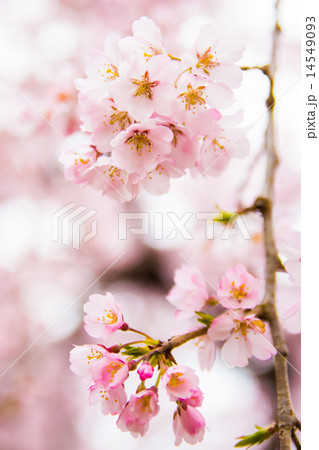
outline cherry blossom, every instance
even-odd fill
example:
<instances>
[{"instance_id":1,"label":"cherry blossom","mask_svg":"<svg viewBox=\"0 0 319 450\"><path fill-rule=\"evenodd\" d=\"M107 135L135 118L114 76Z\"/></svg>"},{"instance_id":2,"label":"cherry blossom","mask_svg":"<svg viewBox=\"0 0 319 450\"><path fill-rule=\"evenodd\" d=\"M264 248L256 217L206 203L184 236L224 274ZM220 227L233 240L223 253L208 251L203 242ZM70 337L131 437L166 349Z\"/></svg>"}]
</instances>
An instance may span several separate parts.
<instances>
[{"instance_id":1,"label":"cherry blossom","mask_svg":"<svg viewBox=\"0 0 319 450\"><path fill-rule=\"evenodd\" d=\"M138 20L134 21L132 28L132 34L134 35L122 39L120 43L120 47L125 56L129 57L135 53L141 53L144 57L147 60L156 55L167 54L164 46L160 28L152 20L147 17L142 17Z\"/></svg>"},{"instance_id":2,"label":"cherry blossom","mask_svg":"<svg viewBox=\"0 0 319 450\"><path fill-rule=\"evenodd\" d=\"M159 413L158 398L156 387L153 389L149 389L143 390L136 394L131 396L129 401L125 406L120 415L117 421L117 425L121 431L128 431L135 437L144 436L148 429L150 420Z\"/></svg>"},{"instance_id":3,"label":"cherry blossom","mask_svg":"<svg viewBox=\"0 0 319 450\"><path fill-rule=\"evenodd\" d=\"M243 317L237 312L230 310L214 319L208 331L208 337L214 341L226 340L222 350L222 357L226 365L230 367L245 367L248 363L248 359L253 356L262 360L267 360L277 353L272 344L269 331L265 323L253 314Z\"/></svg>"},{"instance_id":4,"label":"cherry blossom","mask_svg":"<svg viewBox=\"0 0 319 450\"><path fill-rule=\"evenodd\" d=\"M121 385L115 388L111 389L107 389L102 385L92 385L89 389L89 404L92 405L100 403L101 405L101 410L104 415L109 415L107 414L115 415L119 414L122 410L127 400L127 396L124 387Z\"/></svg>"},{"instance_id":5,"label":"cherry blossom","mask_svg":"<svg viewBox=\"0 0 319 450\"><path fill-rule=\"evenodd\" d=\"M195 311L201 311L209 298L206 282L199 273L190 266L185 265L176 270L174 278L175 285L171 289L166 298L171 303L177 308L179 309L177 316L180 320L192 317Z\"/></svg>"},{"instance_id":6,"label":"cherry blossom","mask_svg":"<svg viewBox=\"0 0 319 450\"><path fill-rule=\"evenodd\" d=\"M68 180L74 181L76 183L83 183L87 181L86 173L88 168L92 167L97 158L97 152L94 146L91 142L91 136L80 133L74 133L69 140L70 145L63 150L58 160L63 164L65 177Z\"/></svg>"},{"instance_id":7,"label":"cherry blossom","mask_svg":"<svg viewBox=\"0 0 319 450\"><path fill-rule=\"evenodd\" d=\"M176 65L172 62L168 56L160 55L154 57L146 60L143 55L137 55L129 61L124 61L119 68L119 75L118 79L114 81L110 87L110 95L114 100L120 109L126 109L132 115L135 120L140 121L148 119L155 111L159 114L164 115L170 115L172 111L172 106L175 99L175 91L173 81L177 74Z\"/></svg>"},{"instance_id":8,"label":"cherry blossom","mask_svg":"<svg viewBox=\"0 0 319 450\"><path fill-rule=\"evenodd\" d=\"M152 170L157 166L157 162L166 154L170 152L173 133L169 128L162 125L158 125L154 119L149 119L137 124L133 124L124 131L118 134L111 142L113 149L112 156L115 164L130 173L134 173L142 178L146 173Z\"/></svg>"},{"instance_id":9,"label":"cherry blossom","mask_svg":"<svg viewBox=\"0 0 319 450\"><path fill-rule=\"evenodd\" d=\"M173 428L175 435L175 445L178 446L181 444L183 439L189 444L193 445L203 440L205 431L205 420L201 413L195 408L181 402L174 414L173 423Z\"/></svg>"},{"instance_id":10,"label":"cherry blossom","mask_svg":"<svg viewBox=\"0 0 319 450\"><path fill-rule=\"evenodd\" d=\"M107 292L106 295L94 294L89 297L89 301L84 306L84 311L86 314L84 317L84 327L87 333L92 337L106 339L113 334L124 325L123 314L120 306L116 302L114 297L111 293Z\"/></svg>"},{"instance_id":11,"label":"cherry blossom","mask_svg":"<svg viewBox=\"0 0 319 450\"><path fill-rule=\"evenodd\" d=\"M239 264L229 269L222 278L219 287L218 295L221 303L225 308L242 308L247 309L255 307L259 301L259 281L250 274L249 274L245 266Z\"/></svg>"},{"instance_id":12,"label":"cherry blossom","mask_svg":"<svg viewBox=\"0 0 319 450\"><path fill-rule=\"evenodd\" d=\"M188 53L183 56L184 63L191 66L193 72L210 78L216 81L227 85L233 88L239 87L242 79L242 73L239 67L235 63L241 58L243 50L243 46L239 44L229 43L229 40L221 36L215 24L210 23L202 26L196 40L193 53Z\"/></svg>"},{"instance_id":13,"label":"cherry blossom","mask_svg":"<svg viewBox=\"0 0 319 450\"><path fill-rule=\"evenodd\" d=\"M198 387L197 387L199 380L194 371L195 370L183 366L177 365L168 368L163 376L162 381L164 385L169 396L170 400L174 401L181 400L188 404L192 406L200 406L203 398L202 393Z\"/></svg>"},{"instance_id":14,"label":"cherry blossom","mask_svg":"<svg viewBox=\"0 0 319 450\"><path fill-rule=\"evenodd\" d=\"M128 377L129 369L128 365L123 357L119 355L107 352L103 358L95 364L92 368L92 375L93 385L102 386L108 390L121 386Z\"/></svg>"},{"instance_id":15,"label":"cherry blossom","mask_svg":"<svg viewBox=\"0 0 319 450\"><path fill-rule=\"evenodd\" d=\"M99 361L105 357L108 353L105 347L101 345L91 345L88 344L80 346L74 346L70 353L70 368L72 372L83 377L83 384L91 384L92 380L92 374L93 368L97 363Z\"/></svg>"},{"instance_id":16,"label":"cherry blossom","mask_svg":"<svg viewBox=\"0 0 319 450\"><path fill-rule=\"evenodd\" d=\"M85 174L87 184L106 195L110 198L118 202L130 201L138 192L138 185L133 185L130 181L129 175L127 172L116 165L111 157L105 156L100 156L94 165L89 168Z\"/></svg>"}]
</instances>

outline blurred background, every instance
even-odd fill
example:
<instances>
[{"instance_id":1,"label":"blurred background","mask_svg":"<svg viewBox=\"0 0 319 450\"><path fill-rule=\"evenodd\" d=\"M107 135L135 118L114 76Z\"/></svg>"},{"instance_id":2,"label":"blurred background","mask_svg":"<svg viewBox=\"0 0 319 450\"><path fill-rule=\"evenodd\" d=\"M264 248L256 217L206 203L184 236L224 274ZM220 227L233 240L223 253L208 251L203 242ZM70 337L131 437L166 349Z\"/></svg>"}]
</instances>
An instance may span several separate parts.
<instances>
[{"instance_id":1,"label":"blurred background","mask_svg":"<svg viewBox=\"0 0 319 450\"><path fill-rule=\"evenodd\" d=\"M250 156L244 160L234 160L219 178L201 178L193 184L191 177L175 180L169 193L159 198L145 193L129 204L117 204L89 188L66 181L58 157L66 143L65 138L80 128L74 79L84 76L85 63L94 48L102 49L107 32L114 31L124 35L130 34L132 21L146 14L161 27L166 47L171 54L179 55L191 47L201 25L214 20L227 38L244 43L246 49L240 64L244 66L263 65L269 63L274 15L274 0L174 0L0 0L0 180L0 283L1 299L0 334L0 448L4 450L93 450L112 449L119 445L131 450L139 448L174 449L174 437L171 425L174 405L161 396L161 413L152 420L148 434L142 439L135 439L117 429L114 417L102 416L99 405L89 407L85 390L76 376L70 372L68 358L72 345L92 342L82 329L82 308L91 293L112 292L123 306L126 320L131 326L150 333L156 338L167 339L174 329L174 308L164 299L172 284L175 269L189 260L215 285L227 268L236 263L244 263L257 277L263 273L262 226L256 218L244 219L252 239L246 241L236 234L227 240L218 239L222 229L216 229L216 240L206 240L204 233L204 222L193 220L196 212L217 211L217 207L232 211L243 205L249 205L259 193L264 180L265 158L262 149L267 117L265 103L268 86L268 79L258 70L245 71L242 88L235 90L237 101L230 112L243 111L242 126L246 127L251 147ZM253 358L246 369L228 369L219 358L210 372L200 372L195 346L189 343L174 352L178 363L194 367L200 377L200 387L206 395L202 409L208 428L204 441L196 446L201 449L230 450L236 437L253 432L255 425L266 425L274 420L275 408L274 376L271 362L260 362ZM300 49L298 0L283 0L280 9L281 34L276 82L276 138L281 161L276 180L275 226L277 239L283 241L289 229L299 230L299 133ZM164 238L159 240L150 232L147 236L128 234L126 239L118 239L118 213L123 212L147 212L194 213L188 224L193 240L169 237L169 224L164 223ZM96 211L97 235L78 249L52 240L52 216L71 202ZM279 279L278 308L285 322L291 364L300 370L300 344L298 324L285 315L288 302L298 297L298 288L285 275ZM291 368L290 377L294 407L300 415L300 375ZM259 448L277 448L276 442L268 442ZM128 392L133 393L136 383L128 380ZM130 340L128 333L119 338Z\"/></svg>"}]
</instances>

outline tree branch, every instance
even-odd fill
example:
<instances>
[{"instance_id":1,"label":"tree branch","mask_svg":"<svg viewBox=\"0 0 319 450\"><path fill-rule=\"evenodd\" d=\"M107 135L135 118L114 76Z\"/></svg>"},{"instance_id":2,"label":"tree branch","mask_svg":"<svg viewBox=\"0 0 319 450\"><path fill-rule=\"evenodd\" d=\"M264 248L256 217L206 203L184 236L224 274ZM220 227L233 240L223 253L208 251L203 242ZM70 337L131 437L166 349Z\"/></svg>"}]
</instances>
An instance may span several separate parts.
<instances>
[{"instance_id":1,"label":"tree branch","mask_svg":"<svg viewBox=\"0 0 319 450\"><path fill-rule=\"evenodd\" d=\"M287 360L288 351L279 319L277 314L275 297L276 281L276 272L282 269L282 264L279 259L274 237L272 212L273 212L274 185L276 168L279 161L276 148L274 126L274 108L275 104L274 87L274 76L276 69L278 41L280 33L280 27L278 23L278 12L280 0L277 0L275 5L276 15L276 23L273 31L272 44L272 55L270 64L267 67L267 74L270 84L269 93L266 103L268 110L268 121L265 136L265 149L267 153L267 167L264 187L262 196L255 201L255 208L260 211L263 217L265 258L266 262L265 267L265 295L262 303L263 303L272 334L273 342L277 352L275 359L275 370L277 401L277 422L280 446L280 450L287 450L291 449L291 440L293 431L297 420L293 410L290 394Z\"/></svg>"},{"instance_id":2,"label":"tree branch","mask_svg":"<svg viewBox=\"0 0 319 450\"><path fill-rule=\"evenodd\" d=\"M148 359L156 354L169 354L173 349L182 345L190 340L207 334L208 327L203 327L196 330L189 332L185 334L172 337L168 342L162 344L158 347L152 350L144 355L136 361L136 365L143 360Z\"/></svg>"}]
</instances>

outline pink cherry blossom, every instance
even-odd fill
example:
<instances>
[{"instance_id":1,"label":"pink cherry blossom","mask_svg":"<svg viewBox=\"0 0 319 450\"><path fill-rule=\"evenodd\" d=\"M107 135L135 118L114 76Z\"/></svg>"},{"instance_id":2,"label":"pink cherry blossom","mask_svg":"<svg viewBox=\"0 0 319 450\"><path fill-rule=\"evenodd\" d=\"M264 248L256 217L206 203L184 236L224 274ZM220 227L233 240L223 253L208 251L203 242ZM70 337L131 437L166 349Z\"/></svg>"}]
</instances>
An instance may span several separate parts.
<instances>
[{"instance_id":1,"label":"pink cherry blossom","mask_svg":"<svg viewBox=\"0 0 319 450\"><path fill-rule=\"evenodd\" d=\"M146 361L143 361L139 366L137 370L137 372L139 376L141 381L144 381L149 378L152 378L154 371L154 369L152 365Z\"/></svg>"},{"instance_id":2,"label":"pink cherry blossom","mask_svg":"<svg viewBox=\"0 0 319 450\"><path fill-rule=\"evenodd\" d=\"M135 173L142 177L148 172L152 170L157 166L157 162L166 154L170 152L173 133L169 128L162 125L158 125L154 119L149 119L139 123L133 124L124 131L118 134L111 142L113 148L112 157L115 164L130 173Z\"/></svg>"},{"instance_id":3,"label":"pink cherry blossom","mask_svg":"<svg viewBox=\"0 0 319 450\"><path fill-rule=\"evenodd\" d=\"M190 73L184 73L179 80L176 91L177 98L176 109L177 116L182 123L185 122L187 127L188 123L192 125L192 117L202 111L206 111L213 108L222 108L230 105L233 97L232 91L227 87L218 83L213 82L201 76ZM221 116L216 114L217 121Z\"/></svg>"},{"instance_id":4,"label":"pink cherry blossom","mask_svg":"<svg viewBox=\"0 0 319 450\"><path fill-rule=\"evenodd\" d=\"M180 310L179 319L185 319L191 317L194 313L194 311L199 311L204 308L209 296L205 280L202 277L199 273L190 266L185 265L176 270L174 278L175 284L171 289L167 297L167 300Z\"/></svg>"},{"instance_id":5,"label":"pink cherry blossom","mask_svg":"<svg viewBox=\"0 0 319 450\"><path fill-rule=\"evenodd\" d=\"M191 66L193 72L210 78L216 81L227 85L233 88L239 87L242 79L242 73L239 66L233 64L240 59L243 51L243 46L239 44L230 43L228 39L220 36L215 24L210 23L202 26L195 43L194 54L189 53L184 55L183 60L186 64Z\"/></svg>"},{"instance_id":6,"label":"pink cherry blossom","mask_svg":"<svg viewBox=\"0 0 319 450\"><path fill-rule=\"evenodd\" d=\"M175 63L171 62L169 56L159 55L146 60L143 55L137 55L129 61L124 61L119 68L119 78L110 85L110 95L121 110L122 109L127 110L135 120L140 121L148 119L155 112L162 115L170 115L172 111L172 106L175 99L175 89L173 83L174 78L177 73Z\"/></svg>"},{"instance_id":7,"label":"pink cherry blossom","mask_svg":"<svg viewBox=\"0 0 319 450\"><path fill-rule=\"evenodd\" d=\"M277 353L271 342L271 336L268 328L266 324L254 315L250 315L243 317L235 311L229 310L218 317L214 319L208 331L209 338L213 340L226 340L222 350L222 357L225 363L230 367L245 367L248 363L248 359L252 356L262 360L267 360Z\"/></svg>"},{"instance_id":8,"label":"pink cherry blossom","mask_svg":"<svg viewBox=\"0 0 319 450\"><path fill-rule=\"evenodd\" d=\"M129 431L133 437L144 436L144 435L148 429L150 420L159 413L158 398L157 393L152 389L147 389L131 396L129 401L125 406L120 415L117 421L117 425L123 432Z\"/></svg>"},{"instance_id":9,"label":"pink cherry blossom","mask_svg":"<svg viewBox=\"0 0 319 450\"><path fill-rule=\"evenodd\" d=\"M70 353L70 368L72 372L83 377L83 383L89 385L92 381L92 368L96 365L98 361L102 360L108 353L104 346L100 345L90 345L86 345L78 346L74 346Z\"/></svg>"},{"instance_id":10,"label":"pink cherry blossom","mask_svg":"<svg viewBox=\"0 0 319 450\"><path fill-rule=\"evenodd\" d=\"M165 387L169 397L171 401L181 400L193 406L200 406L203 398L202 393L198 387L199 380L195 373L193 369L183 366L177 365L168 368L162 378L162 382Z\"/></svg>"},{"instance_id":11,"label":"pink cherry blossom","mask_svg":"<svg viewBox=\"0 0 319 450\"><path fill-rule=\"evenodd\" d=\"M112 150L110 144L111 140L120 132L133 123L133 119L126 110L119 110L117 106L113 100L108 98L104 99L99 102L93 102L87 97L79 94L79 102L81 110L82 130L92 133L92 143L100 153L107 153Z\"/></svg>"},{"instance_id":12,"label":"pink cherry blossom","mask_svg":"<svg viewBox=\"0 0 319 450\"><path fill-rule=\"evenodd\" d=\"M228 270L221 280L219 287L218 296L222 305L226 308L234 308L232 309L240 308L247 309L255 307L259 301L259 281L250 274L249 274L245 266L241 265L236 265Z\"/></svg>"},{"instance_id":13,"label":"pink cherry blossom","mask_svg":"<svg viewBox=\"0 0 319 450\"><path fill-rule=\"evenodd\" d=\"M195 408L189 405L181 404L177 409L174 414L173 424L173 428L175 435L175 445L178 446L181 444L183 439L189 444L194 445L203 440L205 431L205 420L201 413Z\"/></svg>"},{"instance_id":14,"label":"pink cherry blossom","mask_svg":"<svg viewBox=\"0 0 319 450\"><path fill-rule=\"evenodd\" d=\"M153 56L167 53L163 45L161 31L159 27L152 20L147 17L141 17L141 18L133 22L132 29L133 35L122 39L120 43L120 47L123 53L129 58L132 54L140 53L148 60Z\"/></svg>"},{"instance_id":15,"label":"pink cherry blossom","mask_svg":"<svg viewBox=\"0 0 319 450\"><path fill-rule=\"evenodd\" d=\"M108 352L107 354L92 367L92 375L93 385L102 386L108 390L113 389L117 387L122 385L127 378L129 373L129 369L128 365L126 361L122 356Z\"/></svg>"},{"instance_id":16,"label":"pink cherry blossom","mask_svg":"<svg viewBox=\"0 0 319 450\"><path fill-rule=\"evenodd\" d=\"M122 59L122 54L118 47L119 37L116 33L110 33L106 38L103 52L97 50L93 51L85 69L87 77L84 79L76 79L76 88L83 94L93 100L99 101L105 98L109 97L109 88L111 84L119 75L119 65Z\"/></svg>"},{"instance_id":17,"label":"pink cherry blossom","mask_svg":"<svg viewBox=\"0 0 319 450\"><path fill-rule=\"evenodd\" d=\"M124 322L121 307L116 302L114 297L111 293L107 292L106 295L94 294L89 297L89 301L84 306L84 311L86 314L84 317L84 327L87 333L92 337L106 339L123 326Z\"/></svg>"},{"instance_id":18,"label":"pink cherry blossom","mask_svg":"<svg viewBox=\"0 0 319 450\"><path fill-rule=\"evenodd\" d=\"M64 166L64 170L65 178L76 183L84 183L87 179L86 172L88 168L93 166L96 161L98 153L91 142L91 136L83 133L75 133L68 138L69 146L64 149L60 155L59 160Z\"/></svg>"},{"instance_id":19,"label":"pink cherry blossom","mask_svg":"<svg viewBox=\"0 0 319 450\"><path fill-rule=\"evenodd\" d=\"M200 149L200 155L197 168L199 172L207 176L214 176L219 175L221 171L227 167L232 158L242 158L248 155L249 149L249 143L243 130L233 127L232 123L237 121L236 117L228 117L227 119L222 118L219 123L219 131L213 135L208 135L203 140Z\"/></svg>"},{"instance_id":20,"label":"pink cherry blossom","mask_svg":"<svg viewBox=\"0 0 319 450\"><path fill-rule=\"evenodd\" d=\"M91 405L101 403L101 410L104 415L109 415L107 414L115 415L119 414L122 410L127 400L127 396L123 385L120 385L117 387L109 390L102 386L96 385L92 385L89 390L89 404Z\"/></svg>"},{"instance_id":21,"label":"pink cherry blossom","mask_svg":"<svg viewBox=\"0 0 319 450\"><path fill-rule=\"evenodd\" d=\"M94 189L101 191L103 195L106 195L113 200L120 202L129 201L138 194L138 185L133 185L130 180L129 175L126 171L115 165L113 159L107 156L100 156L92 167L88 168L85 174L86 178L86 183Z\"/></svg>"},{"instance_id":22,"label":"pink cherry blossom","mask_svg":"<svg viewBox=\"0 0 319 450\"><path fill-rule=\"evenodd\" d=\"M162 195L168 191L170 186L170 178L178 178L185 174L185 171L176 169L170 162L169 158L168 160L164 160L158 163L155 168L146 174L144 178L140 181L140 185L143 186L146 191L154 195Z\"/></svg>"}]
</instances>

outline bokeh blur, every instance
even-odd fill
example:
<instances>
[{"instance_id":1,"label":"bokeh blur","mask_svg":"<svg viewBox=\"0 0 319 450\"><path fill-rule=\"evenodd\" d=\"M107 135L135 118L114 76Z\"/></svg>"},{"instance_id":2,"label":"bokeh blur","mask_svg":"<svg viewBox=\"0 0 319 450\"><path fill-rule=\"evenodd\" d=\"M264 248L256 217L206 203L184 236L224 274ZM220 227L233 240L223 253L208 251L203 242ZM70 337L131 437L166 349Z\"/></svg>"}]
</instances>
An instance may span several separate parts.
<instances>
[{"instance_id":1,"label":"bokeh blur","mask_svg":"<svg viewBox=\"0 0 319 450\"><path fill-rule=\"evenodd\" d=\"M98 406L88 406L87 395L78 378L70 372L68 358L72 345L92 342L82 328L83 304L91 293L113 292L124 308L126 322L149 333L156 338L168 339L175 328L173 307L164 299L172 284L175 269L189 260L215 285L227 268L236 263L244 263L253 274L261 275L263 266L261 223L248 217L245 223L253 239L247 241L236 235L220 241L217 227L215 240L206 240L203 222L194 220L196 212L216 211L220 208L233 211L252 202L262 187L265 170L265 156L262 150L267 117L265 102L268 86L268 79L258 70L245 71L242 86L235 91L236 103L230 112L243 111L243 124L251 145L249 158L233 161L219 178L201 178L196 182L190 177L174 180L169 193L159 198L143 193L138 199L126 204L117 204L92 189L66 181L58 158L68 136L79 129L79 116L74 79L84 76L85 63L93 49L102 49L105 37L110 30L125 35L130 34L132 22L142 16L149 16L161 27L166 47L176 56L191 47L201 24L216 21L223 35L246 46L240 65L246 66L263 65L269 63L274 15L274 0L173 0L1 0L0 5L0 144L1 154L0 177L0 281L1 303L0 326L0 448L4 450L102 450L122 447L131 450L139 448L174 449L174 438L171 424L174 407L162 397L160 414L151 422L148 434L143 439L135 439L117 429L114 417L102 415ZM194 344L189 343L174 352L179 363L194 367L200 376L200 387L206 395L202 409L208 428L204 441L196 446L200 449L230 450L235 445L236 437L253 432L254 425L266 425L273 421L275 409L274 376L271 363L253 359L246 369L228 369L218 356L212 371L201 373ZM299 230L299 162L298 109L300 85L300 44L297 0L283 0L280 9L281 32L275 91L277 99L275 114L276 138L281 162L276 179L275 227L277 239L284 241L289 229ZM164 221L164 239L156 239L152 231L147 235L128 234L126 239L118 239L118 216L120 212L173 212L180 216L187 211L193 214L188 224L194 239L169 238L170 224ZM52 215L72 202L96 211L97 235L77 249L52 240ZM300 370L300 340L296 323L287 324L291 365ZM285 311L285 302L298 294L297 289L284 274L279 280L278 297L278 312ZM290 376L294 408L300 414L300 375L291 367ZM259 448L276 448L276 443L268 442ZM131 380L128 385L132 393L135 385Z\"/></svg>"}]
</instances>

